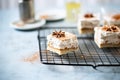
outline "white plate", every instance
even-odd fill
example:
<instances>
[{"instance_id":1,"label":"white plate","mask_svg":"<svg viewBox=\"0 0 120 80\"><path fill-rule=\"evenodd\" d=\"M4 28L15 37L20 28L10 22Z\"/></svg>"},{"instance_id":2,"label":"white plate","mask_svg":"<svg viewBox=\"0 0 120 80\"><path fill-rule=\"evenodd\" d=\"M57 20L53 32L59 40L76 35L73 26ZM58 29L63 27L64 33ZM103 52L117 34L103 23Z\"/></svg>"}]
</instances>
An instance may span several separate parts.
<instances>
[{"instance_id":1,"label":"white plate","mask_svg":"<svg viewBox=\"0 0 120 80\"><path fill-rule=\"evenodd\" d=\"M28 30L38 28L43 26L46 22L44 19L40 19L42 20L37 20L35 23L25 24L22 26L18 26L14 24L18 22L18 21L13 22L11 26L13 28L20 30Z\"/></svg>"},{"instance_id":2,"label":"white plate","mask_svg":"<svg viewBox=\"0 0 120 80\"><path fill-rule=\"evenodd\" d=\"M63 19L67 16L66 15L64 10L48 10L43 12L42 12L39 14L37 15L40 17L46 15L48 16L48 18L44 18L48 21L54 21Z\"/></svg>"}]
</instances>

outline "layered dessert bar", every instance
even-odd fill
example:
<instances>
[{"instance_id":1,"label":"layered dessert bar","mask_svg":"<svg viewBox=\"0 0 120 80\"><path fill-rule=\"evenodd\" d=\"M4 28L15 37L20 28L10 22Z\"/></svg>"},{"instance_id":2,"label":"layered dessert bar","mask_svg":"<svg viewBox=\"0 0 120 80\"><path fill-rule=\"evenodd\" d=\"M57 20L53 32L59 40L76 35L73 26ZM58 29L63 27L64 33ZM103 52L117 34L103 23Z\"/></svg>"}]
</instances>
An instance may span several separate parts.
<instances>
[{"instance_id":1,"label":"layered dessert bar","mask_svg":"<svg viewBox=\"0 0 120 80\"><path fill-rule=\"evenodd\" d=\"M58 53L60 55L65 54L71 51L74 51L78 49L78 42L77 37L73 34L68 32L60 31L62 30L58 31L55 31L51 34L47 36L47 50L49 50L53 52Z\"/></svg>"},{"instance_id":2,"label":"layered dessert bar","mask_svg":"<svg viewBox=\"0 0 120 80\"><path fill-rule=\"evenodd\" d=\"M107 24L113 25L117 25L116 26L120 27L120 14L115 14L113 15L105 16L104 18L105 22L105 26Z\"/></svg>"},{"instance_id":3,"label":"layered dessert bar","mask_svg":"<svg viewBox=\"0 0 120 80\"><path fill-rule=\"evenodd\" d=\"M100 19L99 21L99 16L98 15L94 15L90 13L83 15L79 17L78 24L78 30L80 34L93 33L94 31L94 27L98 27L100 22L99 23Z\"/></svg>"},{"instance_id":4,"label":"layered dessert bar","mask_svg":"<svg viewBox=\"0 0 120 80\"><path fill-rule=\"evenodd\" d=\"M94 31L95 30L94 40L98 46L99 48L108 47L120 47L120 28L116 26L112 25L113 26L106 25L102 27L95 27Z\"/></svg>"}]
</instances>

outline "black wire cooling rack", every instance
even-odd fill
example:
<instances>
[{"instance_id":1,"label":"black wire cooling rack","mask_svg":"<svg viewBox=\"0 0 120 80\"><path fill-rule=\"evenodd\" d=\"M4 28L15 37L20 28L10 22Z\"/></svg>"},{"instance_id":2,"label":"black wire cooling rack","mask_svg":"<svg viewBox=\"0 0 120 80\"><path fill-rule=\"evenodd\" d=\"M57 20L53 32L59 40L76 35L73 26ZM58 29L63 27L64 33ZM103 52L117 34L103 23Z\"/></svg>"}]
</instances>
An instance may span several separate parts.
<instances>
[{"instance_id":1,"label":"black wire cooling rack","mask_svg":"<svg viewBox=\"0 0 120 80\"><path fill-rule=\"evenodd\" d=\"M75 27L51 27L44 29L40 29L38 32L39 49L40 55L40 59L43 64L58 65L64 65L81 66L93 66L91 67L95 68L99 66L120 66L120 47L116 48L101 48L103 49L98 48L98 47L95 43L93 37L94 39L93 34L81 35L80 35ZM76 34L78 39L79 45L79 50L77 51L70 52L67 54L61 55L61 56L56 53L46 50L47 48L47 41L46 37L47 35L52 33L55 30L61 30L69 32Z\"/></svg>"}]
</instances>

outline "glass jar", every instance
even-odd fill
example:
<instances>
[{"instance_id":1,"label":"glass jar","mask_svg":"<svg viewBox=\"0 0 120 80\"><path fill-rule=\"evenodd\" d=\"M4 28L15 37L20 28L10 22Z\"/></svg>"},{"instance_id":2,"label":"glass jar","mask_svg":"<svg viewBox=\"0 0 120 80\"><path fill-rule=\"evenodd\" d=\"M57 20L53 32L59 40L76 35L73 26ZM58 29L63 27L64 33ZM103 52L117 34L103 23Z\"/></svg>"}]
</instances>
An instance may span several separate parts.
<instances>
[{"instance_id":1,"label":"glass jar","mask_svg":"<svg viewBox=\"0 0 120 80\"><path fill-rule=\"evenodd\" d=\"M81 5L79 0L66 0L66 5L65 3L66 9L66 20L72 22L76 22L77 20L78 15L80 11L80 7Z\"/></svg>"},{"instance_id":2,"label":"glass jar","mask_svg":"<svg viewBox=\"0 0 120 80\"><path fill-rule=\"evenodd\" d=\"M19 10L21 22L22 21L26 23L31 23L35 21L34 16L35 18L34 5L34 1L32 0L19 0Z\"/></svg>"}]
</instances>

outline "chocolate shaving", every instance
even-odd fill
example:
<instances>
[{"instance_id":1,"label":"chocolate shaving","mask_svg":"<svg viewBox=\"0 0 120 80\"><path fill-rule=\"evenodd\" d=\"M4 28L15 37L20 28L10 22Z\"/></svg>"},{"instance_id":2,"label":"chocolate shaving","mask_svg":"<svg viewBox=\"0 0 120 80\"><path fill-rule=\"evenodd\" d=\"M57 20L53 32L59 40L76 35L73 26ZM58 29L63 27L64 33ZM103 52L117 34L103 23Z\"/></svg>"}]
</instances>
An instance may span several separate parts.
<instances>
[{"instance_id":1,"label":"chocolate shaving","mask_svg":"<svg viewBox=\"0 0 120 80\"><path fill-rule=\"evenodd\" d=\"M120 20L120 14L116 14L111 17L116 20Z\"/></svg>"},{"instance_id":2,"label":"chocolate shaving","mask_svg":"<svg viewBox=\"0 0 120 80\"><path fill-rule=\"evenodd\" d=\"M93 14L89 13L87 14L85 14L84 17L87 18L93 18L94 17Z\"/></svg>"},{"instance_id":3,"label":"chocolate shaving","mask_svg":"<svg viewBox=\"0 0 120 80\"><path fill-rule=\"evenodd\" d=\"M59 31L54 31L52 34L52 36L55 36L56 38L65 37L65 32L62 32L61 30Z\"/></svg>"},{"instance_id":4,"label":"chocolate shaving","mask_svg":"<svg viewBox=\"0 0 120 80\"><path fill-rule=\"evenodd\" d=\"M102 27L102 30L107 31L116 32L120 31L120 29L118 27L113 25L109 26L106 25Z\"/></svg>"}]
</instances>

